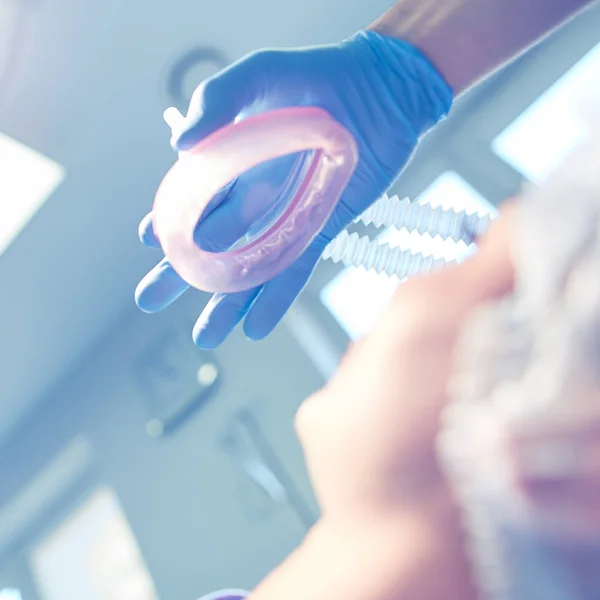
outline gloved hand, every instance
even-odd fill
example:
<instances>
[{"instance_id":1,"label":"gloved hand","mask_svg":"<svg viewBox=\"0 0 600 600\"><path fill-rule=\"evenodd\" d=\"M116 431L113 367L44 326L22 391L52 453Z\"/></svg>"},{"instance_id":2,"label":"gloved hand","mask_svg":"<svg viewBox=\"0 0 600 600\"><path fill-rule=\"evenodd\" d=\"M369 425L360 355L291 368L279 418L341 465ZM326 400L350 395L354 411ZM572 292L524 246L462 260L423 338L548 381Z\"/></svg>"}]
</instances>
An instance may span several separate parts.
<instances>
[{"instance_id":1,"label":"gloved hand","mask_svg":"<svg viewBox=\"0 0 600 600\"><path fill-rule=\"evenodd\" d=\"M204 82L195 92L181 130L173 132L172 145L179 151L190 149L201 139L235 119L282 107L312 105L325 109L354 135L359 149L359 162L355 172L326 226L304 253L286 270L258 288L231 294L215 294L203 311L194 329L194 339L199 348L208 349L216 348L245 316L244 333L252 340L262 339L273 330L307 282L325 246L344 228L388 189L410 158L420 137L448 113L452 102L452 92L441 76L418 50L407 43L372 32L361 32L340 44L293 50L262 50L249 55ZM253 168L224 189L211 203L209 216L204 215L196 229L195 240L205 250L224 251L250 227L241 216L246 190L260 184L274 191L284 180L295 157L283 157ZM136 291L136 303L145 312L155 312L167 307L189 287L164 258L140 283ZM140 224L140 239L148 246L160 247L152 228L151 213Z\"/></svg>"}]
</instances>

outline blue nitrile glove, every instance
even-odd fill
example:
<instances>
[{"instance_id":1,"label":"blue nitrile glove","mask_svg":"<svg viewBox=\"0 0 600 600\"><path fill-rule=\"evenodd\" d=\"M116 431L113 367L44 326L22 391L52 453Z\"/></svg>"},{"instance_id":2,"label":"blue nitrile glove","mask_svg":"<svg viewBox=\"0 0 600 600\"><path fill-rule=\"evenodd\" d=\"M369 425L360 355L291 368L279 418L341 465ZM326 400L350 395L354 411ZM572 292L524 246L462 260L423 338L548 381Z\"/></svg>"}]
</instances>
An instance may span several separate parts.
<instances>
[{"instance_id":1,"label":"blue nitrile glove","mask_svg":"<svg viewBox=\"0 0 600 600\"><path fill-rule=\"evenodd\" d=\"M198 600L244 600L248 597L248 593L240 590L226 590L224 591L216 592L203 597Z\"/></svg>"},{"instance_id":2,"label":"blue nitrile glove","mask_svg":"<svg viewBox=\"0 0 600 600\"><path fill-rule=\"evenodd\" d=\"M309 105L322 107L354 135L359 147L359 164L329 221L307 250L286 270L258 288L238 293L215 294L202 313L194 329L194 340L199 347L209 349L217 347L245 316L244 330L249 339L258 340L268 335L284 315L307 282L325 246L344 228L389 188L409 159L420 137L448 113L452 102L452 92L441 76L418 50L407 43L372 32L361 32L340 44L293 50L262 50L249 55L204 82L195 92L182 130L174 132L172 143L176 150L188 150L203 138L236 118L283 107ZM248 227L248 223L240 222L246 189L259 184L275 191L289 172L291 157L281 157L250 170L225 189L212 204L214 210L197 226L195 240L204 250L225 251ZM136 292L137 305L144 311L154 312L165 308L188 288L166 260L162 260L140 283ZM145 245L159 247L149 214L140 224L140 237Z\"/></svg>"}]
</instances>

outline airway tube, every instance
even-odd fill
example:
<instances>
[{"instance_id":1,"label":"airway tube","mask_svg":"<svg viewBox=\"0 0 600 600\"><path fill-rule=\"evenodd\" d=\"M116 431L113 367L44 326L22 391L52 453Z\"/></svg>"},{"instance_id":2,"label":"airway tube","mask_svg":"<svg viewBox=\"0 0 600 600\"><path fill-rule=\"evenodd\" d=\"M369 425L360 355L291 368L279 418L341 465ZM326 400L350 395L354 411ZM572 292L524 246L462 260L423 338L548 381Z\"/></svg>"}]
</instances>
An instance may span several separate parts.
<instances>
[{"instance_id":1,"label":"airway tube","mask_svg":"<svg viewBox=\"0 0 600 600\"><path fill-rule=\"evenodd\" d=\"M313 106L280 109L249 117L224 127L201 141L191 150L180 153L180 158L163 180L156 195L153 211L155 231L167 258L177 273L190 285L203 291L224 293L241 291L258 286L271 279L293 263L315 238L327 221L352 175L358 160L357 146L353 136L326 112ZM312 157L309 168L291 172L297 179L280 200L281 210L275 211L256 238L241 246L234 245L225 252L206 252L194 242L194 232L201 217L213 198L224 186L258 165L277 158L309 152ZM163 117L174 128L181 128L182 118L176 109L168 109ZM244 214L252 214L252 207L242 206L240 214L235 216L248 231L254 223L244 223Z\"/></svg>"}]
</instances>

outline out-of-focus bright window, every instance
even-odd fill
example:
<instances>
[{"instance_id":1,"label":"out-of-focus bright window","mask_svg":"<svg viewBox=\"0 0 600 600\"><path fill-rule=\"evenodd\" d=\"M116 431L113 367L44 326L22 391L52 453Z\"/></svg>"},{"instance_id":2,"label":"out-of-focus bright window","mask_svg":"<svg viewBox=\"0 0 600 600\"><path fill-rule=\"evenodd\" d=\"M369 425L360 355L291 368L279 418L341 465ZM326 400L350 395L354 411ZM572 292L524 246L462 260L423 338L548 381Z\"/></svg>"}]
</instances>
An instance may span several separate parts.
<instances>
[{"instance_id":1,"label":"out-of-focus bright window","mask_svg":"<svg viewBox=\"0 0 600 600\"><path fill-rule=\"evenodd\" d=\"M65 177L66 172L62 165L21 143L5 135L0 133L0 255L7 248L27 224L36 212L53 193Z\"/></svg>"},{"instance_id":2,"label":"out-of-focus bright window","mask_svg":"<svg viewBox=\"0 0 600 600\"><path fill-rule=\"evenodd\" d=\"M577 144L583 141L587 134L587 128L580 116L580 106L600 97L600 44L598 44L524 112L492 142L492 149L497 155L532 182L538 183L563 162Z\"/></svg>"},{"instance_id":3,"label":"out-of-focus bright window","mask_svg":"<svg viewBox=\"0 0 600 600\"><path fill-rule=\"evenodd\" d=\"M71 514L32 551L30 561L32 574L41 600L64 600L74 598L89 600L158 600L153 582L145 565L135 538L114 492L108 488L101 488Z\"/></svg>"}]
</instances>

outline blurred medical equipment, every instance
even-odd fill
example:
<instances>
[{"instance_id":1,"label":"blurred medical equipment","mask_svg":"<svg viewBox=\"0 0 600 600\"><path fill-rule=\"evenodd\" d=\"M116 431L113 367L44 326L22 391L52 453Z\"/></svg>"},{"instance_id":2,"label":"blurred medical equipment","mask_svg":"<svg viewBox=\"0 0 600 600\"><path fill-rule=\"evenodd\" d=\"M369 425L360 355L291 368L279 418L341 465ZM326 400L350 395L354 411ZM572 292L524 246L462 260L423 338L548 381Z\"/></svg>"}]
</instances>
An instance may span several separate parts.
<instances>
[{"instance_id":1,"label":"blurred medical equipment","mask_svg":"<svg viewBox=\"0 0 600 600\"><path fill-rule=\"evenodd\" d=\"M187 106L196 86L197 81L205 79L212 75L217 71L226 67L230 62L227 56L216 48L208 46L198 46L192 48L176 59L169 69L166 85L166 90L172 103L177 106Z\"/></svg>"},{"instance_id":2,"label":"blurred medical equipment","mask_svg":"<svg viewBox=\"0 0 600 600\"><path fill-rule=\"evenodd\" d=\"M590 139L538 188L531 188L520 205L514 247L517 282L513 296L481 310L466 329L458 350L458 368L450 389L453 401L445 416L439 450L463 510L464 525L468 534L468 553L481 596L485 600L600 600L600 168L600 115L591 116L600 104L596 102L586 116L592 125Z\"/></svg>"},{"instance_id":3,"label":"blurred medical equipment","mask_svg":"<svg viewBox=\"0 0 600 600\"><path fill-rule=\"evenodd\" d=\"M190 343L187 328L170 326L146 344L133 363L132 374L140 395L145 414L145 431L148 436L156 439L172 434L189 421L191 417L204 408L218 392L223 376L220 364L211 353L198 353Z\"/></svg>"},{"instance_id":4,"label":"blurred medical equipment","mask_svg":"<svg viewBox=\"0 0 600 600\"><path fill-rule=\"evenodd\" d=\"M161 183L154 205L154 228L166 256L177 273L189 284L201 290L220 293L242 291L262 284L279 274L296 260L324 227L353 173L358 160L357 147L352 135L326 112L318 108L300 107L281 109L254 116L224 127L183 154ZM200 248L193 239L197 223L203 218L216 194L243 173L259 164L291 154L301 154L278 196L266 208L261 199L250 194L244 212L255 217L254 225L229 249L222 252L210 252ZM487 227L490 217L415 203L384 195L356 220L368 225L402 228L448 239L471 241ZM325 249L322 257L349 266L362 267L402 278L442 267L445 260L401 249L343 230ZM165 118L175 131L183 118L174 108L165 112Z\"/></svg>"},{"instance_id":5,"label":"blurred medical equipment","mask_svg":"<svg viewBox=\"0 0 600 600\"><path fill-rule=\"evenodd\" d=\"M268 518L273 512L285 505L292 510L303 532L307 531L315 524L317 516L307 503L297 485L290 476L277 453L270 443L261 423L260 414L265 408L259 403L251 403L239 408L225 424L223 432L219 439L219 445L234 465L235 469L242 472L255 491L259 491L259 501L246 489L240 490L239 501L243 504L248 518L253 519Z\"/></svg>"}]
</instances>

